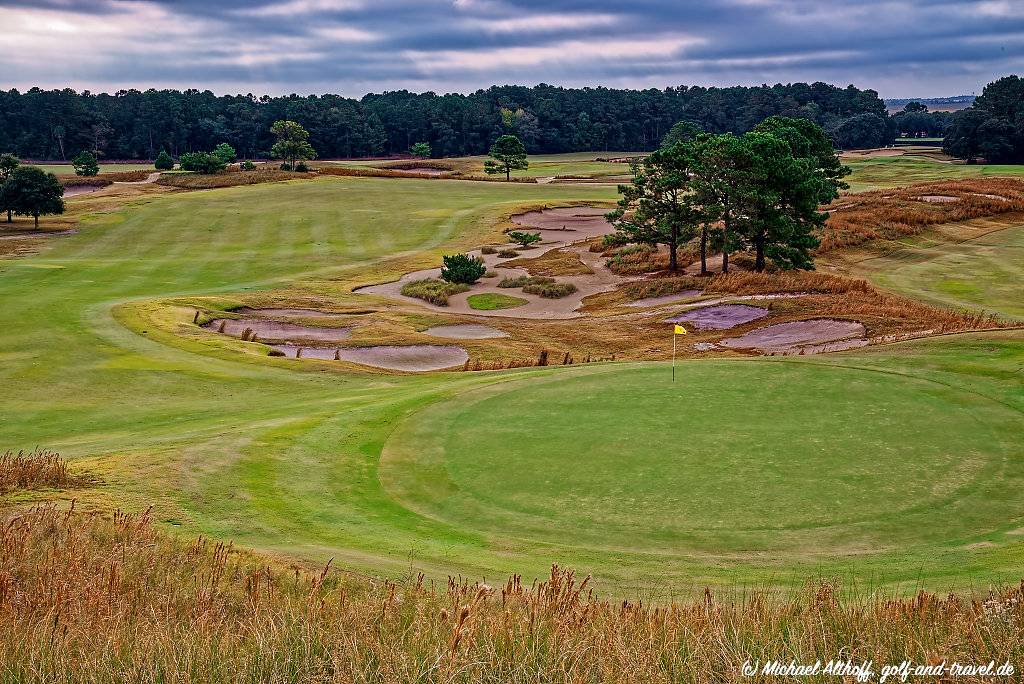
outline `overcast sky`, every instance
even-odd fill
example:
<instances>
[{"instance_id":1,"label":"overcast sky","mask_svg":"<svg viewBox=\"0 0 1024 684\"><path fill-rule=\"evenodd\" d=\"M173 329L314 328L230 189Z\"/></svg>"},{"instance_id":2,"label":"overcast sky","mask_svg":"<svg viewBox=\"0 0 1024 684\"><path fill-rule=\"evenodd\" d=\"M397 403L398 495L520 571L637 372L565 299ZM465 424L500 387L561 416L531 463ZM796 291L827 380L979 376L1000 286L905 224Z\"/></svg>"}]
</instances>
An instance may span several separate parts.
<instances>
[{"instance_id":1,"label":"overcast sky","mask_svg":"<svg viewBox=\"0 0 1024 684\"><path fill-rule=\"evenodd\" d=\"M600 85L638 88L677 85L736 85L816 80L875 89L884 97L957 95L975 93L996 76L1024 72L1024 0L327 0L0 0L0 88L65 87L111 92L123 88L168 87L210 89L218 93L299 94L332 92L357 97L369 92L399 89L467 92L494 84Z\"/></svg>"}]
</instances>

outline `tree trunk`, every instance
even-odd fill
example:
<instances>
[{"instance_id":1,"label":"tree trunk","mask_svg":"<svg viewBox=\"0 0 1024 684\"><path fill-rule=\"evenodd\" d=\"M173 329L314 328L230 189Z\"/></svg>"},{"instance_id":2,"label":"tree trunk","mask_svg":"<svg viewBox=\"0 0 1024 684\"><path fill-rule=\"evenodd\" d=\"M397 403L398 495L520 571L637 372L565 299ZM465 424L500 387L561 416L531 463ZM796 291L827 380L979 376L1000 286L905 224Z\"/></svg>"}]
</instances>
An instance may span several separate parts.
<instances>
[{"instance_id":1,"label":"tree trunk","mask_svg":"<svg viewBox=\"0 0 1024 684\"><path fill-rule=\"evenodd\" d=\"M755 241L756 256L755 263L755 271L759 272L763 272L765 268L765 239L763 235L759 235Z\"/></svg>"},{"instance_id":2,"label":"tree trunk","mask_svg":"<svg viewBox=\"0 0 1024 684\"><path fill-rule=\"evenodd\" d=\"M510 166L506 166L506 180L509 181L510 181Z\"/></svg>"},{"instance_id":3,"label":"tree trunk","mask_svg":"<svg viewBox=\"0 0 1024 684\"><path fill-rule=\"evenodd\" d=\"M39 216L38 212L33 214L34 218L34 225L37 230L38 228Z\"/></svg>"},{"instance_id":4,"label":"tree trunk","mask_svg":"<svg viewBox=\"0 0 1024 684\"><path fill-rule=\"evenodd\" d=\"M670 272L675 273L677 270L677 254L678 232L677 226L673 225L671 232L671 242L669 245L670 252L669 267Z\"/></svg>"},{"instance_id":5,"label":"tree trunk","mask_svg":"<svg viewBox=\"0 0 1024 684\"><path fill-rule=\"evenodd\" d=\"M13 221L12 216L13 210L8 208L7 213L7 223L12 223Z\"/></svg>"},{"instance_id":6,"label":"tree trunk","mask_svg":"<svg viewBox=\"0 0 1024 684\"><path fill-rule=\"evenodd\" d=\"M729 258L729 252L728 245L731 216L727 210L723 219L723 229L722 274L728 274Z\"/></svg>"},{"instance_id":7,"label":"tree trunk","mask_svg":"<svg viewBox=\"0 0 1024 684\"><path fill-rule=\"evenodd\" d=\"M700 275L705 277L708 273L707 268L707 242L708 234L707 227L705 224L701 229L700 252Z\"/></svg>"}]
</instances>

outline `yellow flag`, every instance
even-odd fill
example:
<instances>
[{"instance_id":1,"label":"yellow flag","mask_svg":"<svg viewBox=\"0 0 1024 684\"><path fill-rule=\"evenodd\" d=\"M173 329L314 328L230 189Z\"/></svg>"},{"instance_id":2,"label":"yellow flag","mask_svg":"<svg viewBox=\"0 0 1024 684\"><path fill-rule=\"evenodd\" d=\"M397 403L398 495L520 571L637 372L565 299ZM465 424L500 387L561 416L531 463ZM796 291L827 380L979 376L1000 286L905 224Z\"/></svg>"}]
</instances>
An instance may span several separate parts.
<instances>
[{"instance_id":1,"label":"yellow flag","mask_svg":"<svg viewBox=\"0 0 1024 684\"><path fill-rule=\"evenodd\" d=\"M679 325L675 325L674 328L674 334L680 335L684 335L688 333L687 332L683 326Z\"/></svg>"}]
</instances>

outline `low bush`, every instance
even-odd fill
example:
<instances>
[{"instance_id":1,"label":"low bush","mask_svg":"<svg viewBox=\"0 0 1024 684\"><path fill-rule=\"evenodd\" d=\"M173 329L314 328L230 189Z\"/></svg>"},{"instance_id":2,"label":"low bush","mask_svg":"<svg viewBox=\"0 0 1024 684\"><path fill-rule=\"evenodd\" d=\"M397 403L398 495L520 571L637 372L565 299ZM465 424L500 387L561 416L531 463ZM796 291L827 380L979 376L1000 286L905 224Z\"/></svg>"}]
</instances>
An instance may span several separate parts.
<instances>
[{"instance_id":1,"label":"low bush","mask_svg":"<svg viewBox=\"0 0 1024 684\"><path fill-rule=\"evenodd\" d=\"M487 245L489 246L483 246L480 250L481 254L490 255L496 254L498 250L495 247Z\"/></svg>"},{"instance_id":2,"label":"low bush","mask_svg":"<svg viewBox=\"0 0 1024 684\"><path fill-rule=\"evenodd\" d=\"M544 298L552 299L556 299L564 297L577 292L577 287L571 283L543 283L531 284L523 287L523 293L538 295Z\"/></svg>"},{"instance_id":3,"label":"low bush","mask_svg":"<svg viewBox=\"0 0 1024 684\"><path fill-rule=\"evenodd\" d=\"M305 173L309 172L309 168L305 162L298 162L295 166L295 172Z\"/></svg>"},{"instance_id":4,"label":"low bush","mask_svg":"<svg viewBox=\"0 0 1024 684\"><path fill-rule=\"evenodd\" d=\"M441 280L428 278L423 280L414 281L406 284L401 288L401 295L418 298L438 306L447 306L449 296L470 290L469 285L447 282Z\"/></svg>"},{"instance_id":5,"label":"low bush","mask_svg":"<svg viewBox=\"0 0 1024 684\"><path fill-rule=\"evenodd\" d=\"M484 273L483 278L493 278L498 276L497 272L492 270L489 270Z\"/></svg>"},{"instance_id":6,"label":"low bush","mask_svg":"<svg viewBox=\"0 0 1024 684\"><path fill-rule=\"evenodd\" d=\"M154 162L154 166L156 170L164 171L173 169L174 165L173 158L164 150L162 148Z\"/></svg>"},{"instance_id":7,"label":"low bush","mask_svg":"<svg viewBox=\"0 0 1024 684\"><path fill-rule=\"evenodd\" d=\"M511 249L503 249L497 252L497 256L500 258L514 258L519 256L519 252Z\"/></svg>"},{"instance_id":8,"label":"low bush","mask_svg":"<svg viewBox=\"0 0 1024 684\"><path fill-rule=\"evenodd\" d=\"M213 174L225 169L227 165L221 157L209 152L188 152L181 155L179 160L180 168L183 170L190 171L202 174Z\"/></svg>"},{"instance_id":9,"label":"low bush","mask_svg":"<svg viewBox=\"0 0 1024 684\"><path fill-rule=\"evenodd\" d=\"M519 276L517 277L505 277L499 282L497 286L503 288L523 288L527 286L538 285L547 285L555 283L555 279L550 277L540 276Z\"/></svg>"},{"instance_id":10,"label":"low bush","mask_svg":"<svg viewBox=\"0 0 1024 684\"><path fill-rule=\"evenodd\" d=\"M443 255L443 265L441 271L441 278L448 282L469 285L473 284L483 276L486 271L482 258L470 256L466 254Z\"/></svg>"},{"instance_id":11,"label":"low bush","mask_svg":"<svg viewBox=\"0 0 1024 684\"><path fill-rule=\"evenodd\" d=\"M526 248L535 243L541 241L541 236L538 232L511 231L507 233L508 238L513 242L519 244L522 248Z\"/></svg>"},{"instance_id":12,"label":"low bush","mask_svg":"<svg viewBox=\"0 0 1024 684\"><path fill-rule=\"evenodd\" d=\"M252 171L256 169L256 165L250 160L244 160L239 166L240 171Z\"/></svg>"}]
</instances>

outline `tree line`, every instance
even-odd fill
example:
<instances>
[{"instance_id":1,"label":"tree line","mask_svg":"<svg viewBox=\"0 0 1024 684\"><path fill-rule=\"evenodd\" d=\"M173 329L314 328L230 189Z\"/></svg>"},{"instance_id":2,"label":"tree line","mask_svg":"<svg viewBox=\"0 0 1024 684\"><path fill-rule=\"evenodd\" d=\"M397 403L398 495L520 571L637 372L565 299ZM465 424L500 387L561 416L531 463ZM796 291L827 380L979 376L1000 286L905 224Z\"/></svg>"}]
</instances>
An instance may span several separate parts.
<instances>
[{"instance_id":1,"label":"tree line","mask_svg":"<svg viewBox=\"0 0 1024 684\"><path fill-rule=\"evenodd\" d=\"M980 157L991 163L1024 163L1024 79L1012 74L987 85L980 96L976 98L972 106L957 113L949 128L944 141L944 149L948 154L972 162Z\"/></svg>"},{"instance_id":2,"label":"tree line","mask_svg":"<svg viewBox=\"0 0 1024 684\"><path fill-rule=\"evenodd\" d=\"M742 135L701 133L696 127L678 126L662 148L634 164L632 184L619 186L619 207L607 216L617 231L605 239L609 245L633 243L668 246L670 272L678 269L677 250L695 239L699 245L701 275L707 275L709 248L722 252L721 272L728 273L730 254L742 248L754 251L754 270L763 271L769 262L781 269L813 269L813 253L828 214L818 209L838 197L839 190L849 188L842 178L851 172L841 162L823 128L806 119L772 116Z\"/></svg>"},{"instance_id":3,"label":"tree line","mask_svg":"<svg viewBox=\"0 0 1024 684\"><path fill-rule=\"evenodd\" d=\"M674 123L686 119L709 133L745 133L768 116L781 115L816 122L841 147L875 146L893 141L894 128L876 91L817 83L718 88L680 86L662 89L565 88L542 84L534 87L496 86L469 94L412 93L404 90L367 95L358 100L337 95L285 96L217 95L207 90L125 90L112 94L56 90L0 91L0 149L31 159L69 159L84 149L103 159L154 159L162 148L177 159L184 153L209 150L225 141L243 158L267 158L274 142L270 127L278 119L299 122L309 133L309 143L325 158L406 154L415 143L427 142L434 157L486 154L491 143L502 134L515 134L531 154L606 150L653 151Z\"/></svg>"}]
</instances>

